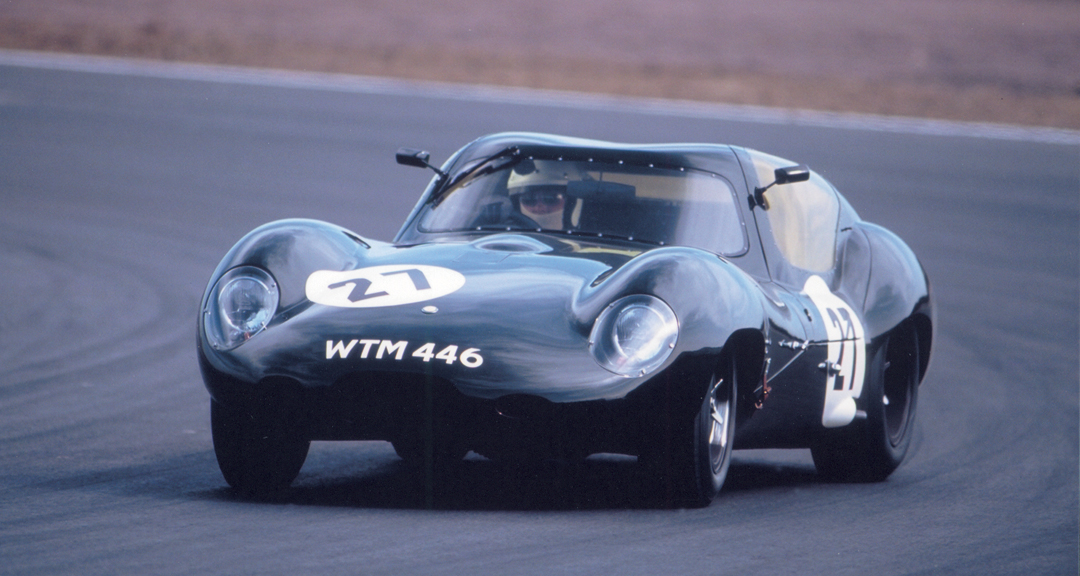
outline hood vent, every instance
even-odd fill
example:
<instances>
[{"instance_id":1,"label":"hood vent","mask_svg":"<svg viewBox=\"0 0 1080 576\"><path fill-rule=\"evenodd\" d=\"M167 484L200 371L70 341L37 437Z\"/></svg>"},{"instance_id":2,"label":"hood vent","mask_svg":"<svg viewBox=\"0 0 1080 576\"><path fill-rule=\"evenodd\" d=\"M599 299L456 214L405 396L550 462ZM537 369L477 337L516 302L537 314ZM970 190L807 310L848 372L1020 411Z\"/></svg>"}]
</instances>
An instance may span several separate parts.
<instances>
[{"instance_id":1,"label":"hood vent","mask_svg":"<svg viewBox=\"0 0 1080 576\"><path fill-rule=\"evenodd\" d=\"M513 234L499 234L488 236L472 242L474 246L480 249L497 252L522 253L540 253L552 251L552 247L532 237Z\"/></svg>"}]
</instances>

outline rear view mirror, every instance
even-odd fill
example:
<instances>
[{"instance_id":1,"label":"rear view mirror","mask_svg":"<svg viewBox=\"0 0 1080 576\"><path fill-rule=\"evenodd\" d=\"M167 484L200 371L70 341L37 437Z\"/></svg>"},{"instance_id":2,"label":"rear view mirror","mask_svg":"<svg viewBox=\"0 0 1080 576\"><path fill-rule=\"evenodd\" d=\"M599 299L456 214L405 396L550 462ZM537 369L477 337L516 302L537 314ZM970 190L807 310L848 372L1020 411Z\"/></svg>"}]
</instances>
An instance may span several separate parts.
<instances>
[{"instance_id":1,"label":"rear view mirror","mask_svg":"<svg viewBox=\"0 0 1080 576\"><path fill-rule=\"evenodd\" d=\"M608 200L628 200L634 197L636 189L634 186L620 183L603 181L585 180L587 181L570 181L567 185L567 192L569 196L580 198L598 198Z\"/></svg>"}]
</instances>

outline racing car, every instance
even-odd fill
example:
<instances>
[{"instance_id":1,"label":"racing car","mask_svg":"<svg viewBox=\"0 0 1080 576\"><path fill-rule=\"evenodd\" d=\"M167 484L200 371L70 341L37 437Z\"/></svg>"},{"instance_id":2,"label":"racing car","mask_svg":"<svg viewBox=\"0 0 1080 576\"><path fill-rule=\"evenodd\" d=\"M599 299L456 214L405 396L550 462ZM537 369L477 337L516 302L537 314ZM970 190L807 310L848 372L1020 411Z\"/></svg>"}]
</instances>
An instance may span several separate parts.
<instances>
[{"instance_id":1,"label":"racing car","mask_svg":"<svg viewBox=\"0 0 1080 576\"><path fill-rule=\"evenodd\" d=\"M651 491L676 506L707 506L722 489L735 448L809 448L820 475L834 481L883 481L902 463L912 438L918 392L931 356L935 312L928 278L912 250L892 232L863 220L829 182L807 167L753 149L717 144L632 145L535 133L501 133L478 138L435 167L424 150L401 148L397 163L432 170L432 179L392 242L377 241L327 222L292 218L263 225L236 242L213 272L201 302L197 344L201 373L211 397L212 437L217 460L226 483L246 493L280 489L295 480L314 440L384 440L404 459L435 469L460 461L469 453L511 463L615 453L635 456Z\"/></svg>"}]
</instances>

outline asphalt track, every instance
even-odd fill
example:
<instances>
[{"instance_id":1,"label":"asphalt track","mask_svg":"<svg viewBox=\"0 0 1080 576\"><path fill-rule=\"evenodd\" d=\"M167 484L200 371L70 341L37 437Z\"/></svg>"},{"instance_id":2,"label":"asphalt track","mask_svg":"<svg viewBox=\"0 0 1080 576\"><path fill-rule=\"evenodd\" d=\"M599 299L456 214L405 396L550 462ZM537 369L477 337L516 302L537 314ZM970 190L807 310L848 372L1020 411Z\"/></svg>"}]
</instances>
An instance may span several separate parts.
<instances>
[{"instance_id":1,"label":"asphalt track","mask_svg":"<svg viewBox=\"0 0 1080 576\"><path fill-rule=\"evenodd\" d=\"M1080 133L1060 132L457 87L0 53L0 574L202 574L576 574L1078 574L1078 339L1080 335ZM433 494L383 443L317 443L292 490L273 502L245 500L227 489L214 463L207 403L194 356L194 327L199 297L220 256L248 229L277 218L306 217L335 221L371 238L390 239L430 176L392 162L397 146L425 147L440 162L461 144L484 133L511 129L545 131L625 141L719 141L748 145L808 164L832 179L866 219L885 225L910 241L933 280L939 313L935 357L920 396L916 442L907 462L884 484L850 485L821 482L805 452L740 452L721 496L706 510L657 510L639 490L632 458L596 458L577 467L553 462L522 472L475 458Z\"/></svg>"}]
</instances>

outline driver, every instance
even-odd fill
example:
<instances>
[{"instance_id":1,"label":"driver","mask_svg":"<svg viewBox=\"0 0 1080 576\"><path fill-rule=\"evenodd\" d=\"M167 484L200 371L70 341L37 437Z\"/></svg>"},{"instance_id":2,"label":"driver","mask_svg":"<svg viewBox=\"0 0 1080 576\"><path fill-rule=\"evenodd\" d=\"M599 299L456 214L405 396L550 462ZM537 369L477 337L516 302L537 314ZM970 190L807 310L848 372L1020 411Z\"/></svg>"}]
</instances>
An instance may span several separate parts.
<instances>
[{"instance_id":1,"label":"driver","mask_svg":"<svg viewBox=\"0 0 1080 576\"><path fill-rule=\"evenodd\" d=\"M561 187L551 186L553 187L534 187L516 196L521 213L533 220L542 228L546 229L561 230L563 226L563 219L566 202L565 186Z\"/></svg>"},{"instance_id":2,"label":"driver","mask_svg":"<svg viewBox=\"0 0 1080 576\"><path fill-rule=\"evenodd\" d=\"M522 214L535 222L543 229L563 230L568 224L565 219L567 206L574 204L567 194L567 185L569 181L579 179L566 168L574 168L570 163L537 160L533 164L534 170L526 174L520 174L515 170L511 172L507 185L510 196L514 204Z\"/></svg>"}]
</instances>

